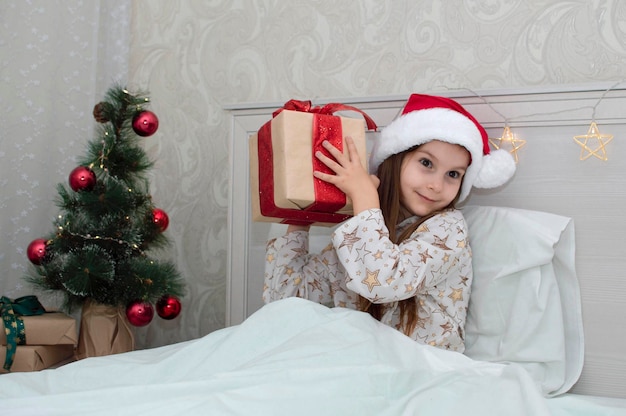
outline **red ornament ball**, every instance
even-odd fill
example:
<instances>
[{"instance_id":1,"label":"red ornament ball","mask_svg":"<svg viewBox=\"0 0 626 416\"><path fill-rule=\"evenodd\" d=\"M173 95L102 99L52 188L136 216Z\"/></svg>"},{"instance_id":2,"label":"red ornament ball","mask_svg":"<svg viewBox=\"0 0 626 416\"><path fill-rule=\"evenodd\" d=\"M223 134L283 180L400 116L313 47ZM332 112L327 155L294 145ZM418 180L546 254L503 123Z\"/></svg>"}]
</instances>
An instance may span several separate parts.
<instances>
[{"instance_id":1,"label":"red ornament ball","mask_svg":"<svg viewBox=\"0 0 626 416\"><path fill-rule=\"evenodd\" d=\"M169 224L169 218L165 211L162 210L162 209L156 208L152 210L152 217L153 221L159 228L161 232L164 232L167 228Z\"/></svg>"},{"instance_id":2,"label":"red ornament ball","mask_svg":"<svg viewBox=\"0 0 626 416\"><path fill-rule=\"evenodd\" d=\"M127 305L126 312L126 316L130 324L135 326L140 327L144 326L150 323L153 318L154 314L154 310L152 305L148 302L140 300L136 300Z\"/></svg>"},{"instance_id":3,"label":"red ornament ball","mask_svg":"<svg viewBox=\"0 0 626 416\"><path fill-rule=\"evenodd\" d=\"M180 314L181 310L181 302L176 296L172 295L164 295L157 301L156 306L156 310L158 315L162 318L166 320L171 320L175 318Z\"/></svg>"},{"instance_id":4,"label":"red ornament ball","mask_svg":"<svg viewBox=\"0 0 626 416\"><path fill-rule=\"evenodd\" d=\"M69 178L69 182L71 189L76 192L83 191L91 191L95 187L96 181L96 175L92 170L87 167L80 166L71 171Z\"/></svg>"},{"instance_id":5,"label":"red ornament ball","mask_svg":"<svg viewBox=\"0 0 626 416\"><path fill-rule=\"evenodd\" d=\"M149 111L141 111L133 117L132 127L136 134L143 137L151 136L153 134L157 131L159 123L157 116L153 112Z\"/></svg>"},{"instance_id":6,"label":"red ornament ball","mask_svg":"<svg viewBox=\"0 0 626 416\"><path fill-rule=\"evenodd\" d=\"M42 263L44 258L46 254L47 241L42 238L33 240L28 246L27 251L27 257L33 264L38 265Z\"/></svg>"}]
</instances>

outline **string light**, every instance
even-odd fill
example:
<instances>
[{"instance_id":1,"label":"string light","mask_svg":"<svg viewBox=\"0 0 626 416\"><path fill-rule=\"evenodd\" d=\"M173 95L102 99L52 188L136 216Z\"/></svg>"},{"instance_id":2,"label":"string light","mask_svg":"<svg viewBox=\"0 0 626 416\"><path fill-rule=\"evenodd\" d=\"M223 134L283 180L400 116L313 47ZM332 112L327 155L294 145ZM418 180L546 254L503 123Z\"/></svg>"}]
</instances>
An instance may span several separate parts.
<instances>
[{"instance_id":1,"label":"string light","mask_svg":"<svg viewBox=\"0 0 626 416\"><path fill-rule=\"evenodd\" d=\"M583 161L593 156L606 162L608 159L605 146L613 139L613 135L607 134L601 134L597 126L595 119L595 115L597 107L609 91L613 89L624 81L619 81L604 91L592 109L592 120L589 128L587 134L574 136L573 138L576 143L581 146L580 160ZM590 147L590 140L595 143L595 147Z\"/></svg>"},{"instance_id":2,"label":"string light","mask_svg":"<svg viewBox=\"0 0 626 416\"><path fill-rule=\"evenodd\" d=\"M97 235L92 237L90 234L84 235L79 234L71 232L68 227L69 223L66 223L66 229L62 226L58 226L59 233L57 233L57 238L61 238L63 232L72 236L73 237L77 237L85 241L94 240L107 241L111 242L115 242L121 245L124 245L130 248L134 251L138 252L138 254L145 257L146 253L140 249L136 243L130 243L126 241L109 237L105 237Z\"/></svg>"},{"instance_id":3,"label":"string light","mask_svg":"<svg viewBox=\"0 0 626 416\"><path fill-rule=\"evenodd\" d=\"M102 145L102 149L100 155L100 166L99 164L100 169L103 169L104 167L104 161L106 158L105 154L106 146L106 141L104 140L101 141ZM108 132L105 131L103 135L108 136Z\"/></svg>"},{"instance_id":4,"label":"string light","mask_svg":"<svg viewBox=\"0 0 626 416\"><path fill-rule=\"evenodd\" d=\"M493 139L490 138L489 141L496 149L504 149L504 146L510 147L509 153L514 156L515 163L519 163L518 153L517 155L518 150L522 148L526 144L526 140L521 139L517 138L515 134L512 133L510 127L506 124L501 137Z\"/></svg>"},{"instance_id":5,"label":"string light","mask_svg":"<svg viewBox=\"0 0 626 416\"><path fill-rule=\"evenodd\" d=\"M608 160L605 146L613 139L613 135L605 134L600 133L595 121L592 121L587 134L583 135L574 136L573 140L581 146L580 160L582 161L587 159L592 156L594 156L604 161ZM596 146L592 148L589 144L590 140L595 142Z\"/></svg>"},{"instance_id":6,"label":"string light","mask_svg":"<svg viewBox=\"0 0 626 416\"><path fill-rule=\"evenodd\" d=\"M609 87L604 91L593 106L585 106L574 109L569 109L552 112L546 112L530 114L514 117L518 119L530 118L538 116L556 115L582 109L591 108L592 112L591 123L586 134L574 136L574 141L581 146L580 161L585 160L593 156L598 158L604 161L608 160L605 146L613 139L613 135L609 134L601 134L595 120L595 115L597 107L609 92L625 81L620 80ZM526 140L520 139L511 130L509 126L510 119L497 110L486 98L469 88L450 88L441 86L447 90L464 90L469 92L479 98L503 119L505 127L500 138L489 138L490 144L497 149L506 147L510 148L509 152L513 155L516 163L520 162L517 152L526 144Z\"/></svg>"}]
</instances>

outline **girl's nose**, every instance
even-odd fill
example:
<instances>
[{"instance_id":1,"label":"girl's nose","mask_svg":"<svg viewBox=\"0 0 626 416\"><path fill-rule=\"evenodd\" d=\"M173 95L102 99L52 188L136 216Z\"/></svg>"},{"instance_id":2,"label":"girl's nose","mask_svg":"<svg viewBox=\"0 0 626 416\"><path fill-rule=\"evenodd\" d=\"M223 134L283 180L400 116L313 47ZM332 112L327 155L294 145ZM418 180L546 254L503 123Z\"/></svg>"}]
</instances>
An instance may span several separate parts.
<instances>
[{"instance_id":1,"label":"girl's nose","mask_svg":"<svg viewBox=\"0 0 626 416\"><path fill-rule=\"evenodd\" d=\"M442 184L442 180L439 178L432 178L430 182L429 183L428 188L436 192L438 192L441 190Z\"/></svg>"}]
</instances>

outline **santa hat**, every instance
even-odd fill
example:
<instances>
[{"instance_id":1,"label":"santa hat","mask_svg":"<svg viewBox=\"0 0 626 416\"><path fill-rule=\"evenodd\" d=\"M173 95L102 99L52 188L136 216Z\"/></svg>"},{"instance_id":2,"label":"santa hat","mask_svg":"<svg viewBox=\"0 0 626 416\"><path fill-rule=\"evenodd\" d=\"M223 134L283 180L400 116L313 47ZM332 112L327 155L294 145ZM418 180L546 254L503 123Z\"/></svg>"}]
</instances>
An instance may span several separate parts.
<instances>
[{"instance_id":1,"label":"santa hat","mask_svg":"<svg viewBox=\"0 0 626 416\"><path fill-rule=\"evenodd\" d=\"M468 150L471 156L471 162L465 174L459 198L459 202L465 199L473 186L479 188L493 188L505 184L513 175L516 168L514 158L505 150L490 151L487 133L477 120L458 103L451 99L444 97L416 94L411 94L400 116L383 129L379 137L375 142L371 153L369 165L371 173L376 173L379 165L388 157L433 140L437 140L460 145Z\"/></svg>"}]
</instances>

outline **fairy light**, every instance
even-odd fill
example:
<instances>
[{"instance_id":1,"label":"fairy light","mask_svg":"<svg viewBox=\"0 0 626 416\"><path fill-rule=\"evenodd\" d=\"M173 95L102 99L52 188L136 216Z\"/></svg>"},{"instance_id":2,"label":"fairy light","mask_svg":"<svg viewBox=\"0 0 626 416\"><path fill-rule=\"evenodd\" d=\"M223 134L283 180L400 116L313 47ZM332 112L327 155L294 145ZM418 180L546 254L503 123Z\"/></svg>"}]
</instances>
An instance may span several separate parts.
<instances>
[{"instance_id":1,"label":"fairy light","mask_svg":"<svg viewBox=\"0 0 626 416\"><path fill-rule=\"evenodd\" d=\"M146 256L146 253L140 249L136 243L130 243L121 239L114 238L101 236L100 235L92 236L90 234L84 235L73 232L69 230L69 223L65 223L66 228L60 225L57 227L60 232L56 235L59 237L64 233L73 237L79 238L85 241L101 241L118 243L120 245L124 245L129 248L133 251L138 252L138 254L142 256Z\"/></svg>"},{"instance_id":2,"label":"fairy light","mask_svg":"<svg viewBox=\"0 0 626 416\"><path fill-rule=\"evenodd\" d=\"M583 161L593 156L603 161L607 161L608 159L605 146L613 139L613 135L607 134L601 134L595 120L596 110L601 101L605 98L606 94L624 81L619 81L604 91L592 109L592 120L586 134L574 136L573 139L577 144L581 146L580 160Z\"/></svg>"},{"instance_id":3,"label":"fairy light","mask_svg":"<svg viewBox=\"0 0 626 416\"><path fill-rule=\"evenodd\" d=\"M582 161L592 157L592 156L604 161L608 160L606 146L612 140L614 136L610 134L601 134L595 119L596 110L599 104L603 101L607 94L621 84L626 80L621 80L616 82L604 91L593 106L584 106L573 109L569 109L552 112L546 112L515 116L515 120L542 116L557 115L587 108L591 108L592 112L591 122L586 134L578 135L573 137L574 141L581 146L580 160ZM503 119L505 127L500 138L489 138L490 144L497 149L505 147L510 148L509 152L513 155L516 163L520 162L517 152L526 144L526 140L520 139L511 130L509 123L512 119L508 118L499 111L483 96L469 88L450 88L441 86L447 90L464 90L469 92L479 98Z\"/></svg>"},{"instance_id":4,"label":"fairy light","mask_svg":"<svg viewBox=\"0 0 626 416\"><path fill-rule=\"evenodd\" d=\"M500 138L490 139L489 138L489 142L497 149L504 149L505 146L510 148L509 153L513 155L516 164L519 162L518 154L518 150L522 148L526 144L526 140L520 139L512 132L509 126L505 124L503 132Z\"/></svg>"},{"instance_id":5,"label":"fairy light","mask_svg":"<svg viewBox=\"0 0 626 416\"><path fill-rule=\"evenodd\" d=\"M104 161L106 158L105 154L106 146L106 141L104 140L102 140L102 148L100 156L100 169L103 169L104 167ZM108 136L108 132L105 131L103 135Z\"/></svg>"},{"instance_id":6,"label":"fairy light","mask_svg":"<svg viewBox=\"0 0 626 416\"><path fill-rule=\"evenodd\" d=\"M595 121L592 121L588 130L587 134L574 136L573 140L581 146L580 160L583 161L593 156L606 162L608 159L605 146L613 139L613 135L605 134L601 134Z\"/></svg>"}]
</instances>

